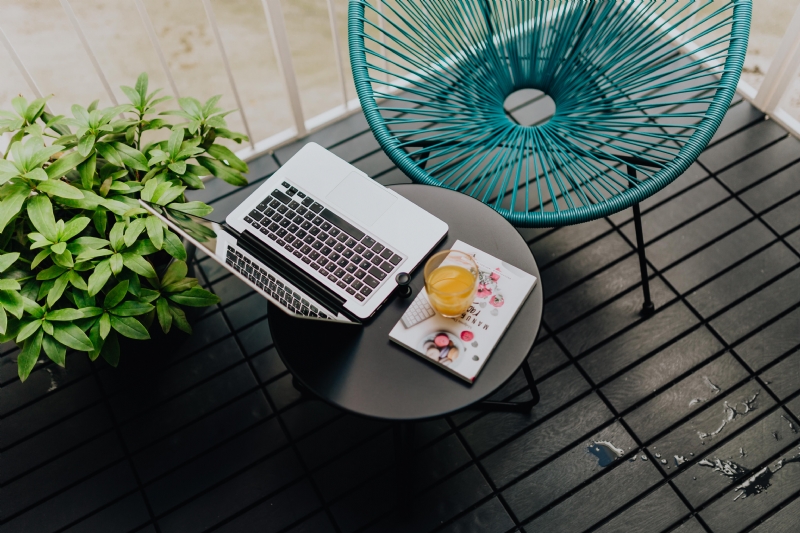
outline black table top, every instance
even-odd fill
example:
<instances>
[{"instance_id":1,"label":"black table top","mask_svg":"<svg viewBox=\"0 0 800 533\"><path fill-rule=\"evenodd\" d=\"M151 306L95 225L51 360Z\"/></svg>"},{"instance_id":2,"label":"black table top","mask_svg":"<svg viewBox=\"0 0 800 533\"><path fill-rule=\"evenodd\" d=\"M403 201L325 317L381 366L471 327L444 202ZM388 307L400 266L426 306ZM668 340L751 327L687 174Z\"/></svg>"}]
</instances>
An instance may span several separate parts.
<instances>
[{"instance_id":1,"label":"black table top","mask_svg":"<svg viewBox=\"0 0 800 533\"><path fill-rule=\"evenodd\" d=\"M285 365L297 379L315 395L341 408L361 415L392 420L416 420L444 415L459 410L485 398L507 381L519 368L532 348L539 330L543 306L543 297L539 278L533 290L474 382L470 385L391 341L387 336L424 284L422 263L412 274L413 295L406 300L392 296L363 327L299 319L286 314L272 305L268 313L271 332L275 346ZM525 241L506 220L486 205L466 195L446 189L421 185L396 185L392 189L446 222L450 231L435 251L448 249L459 239L540 278L536 263Z\"/></svg>"}]
</instances>

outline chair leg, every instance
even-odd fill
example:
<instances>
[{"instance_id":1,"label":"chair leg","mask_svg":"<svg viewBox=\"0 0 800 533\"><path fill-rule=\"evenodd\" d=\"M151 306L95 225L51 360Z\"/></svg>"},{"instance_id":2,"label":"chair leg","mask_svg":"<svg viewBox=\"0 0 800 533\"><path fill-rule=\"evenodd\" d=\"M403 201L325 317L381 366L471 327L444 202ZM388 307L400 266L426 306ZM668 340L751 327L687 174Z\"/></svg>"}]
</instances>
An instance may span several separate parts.
<instances>
[{"instance_id":1,"label":"chair leg","mask_svg":"<svg viewBox=\"0 0 800 533\"><path fill-rule=\"evenodd\" d=\"M654 304L651 298L648 274L647 269L640 208L638 203L632 206L637 247L644 300L642 308L640 312L641 316L648 316L654 313ZM636 179L636 171L631 165L627 166L628 175Z\"/></svg>"},{"instance_id":2,"label":"chair leg","mask_svg":"<svg viewBox=\"0 0 800 533\"><path fill-rule=\"evenodd\" d=\"M494 411L516 412L523 413L529 413L535 405L539 403L540 397L533 376L527 361L522 364L523 373L525 376L531 396L529 400L518 402L496 401L487 400L477 403L474 407L485 410Z\"/></svg>"}]
</instances>

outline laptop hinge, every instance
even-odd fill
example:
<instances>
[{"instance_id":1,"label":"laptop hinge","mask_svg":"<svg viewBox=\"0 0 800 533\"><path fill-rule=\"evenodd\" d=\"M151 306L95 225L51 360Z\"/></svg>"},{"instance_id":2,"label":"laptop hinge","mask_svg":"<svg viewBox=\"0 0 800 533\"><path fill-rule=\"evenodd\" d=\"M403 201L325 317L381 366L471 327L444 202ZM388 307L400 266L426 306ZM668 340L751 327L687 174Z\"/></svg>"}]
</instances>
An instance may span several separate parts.
<instances>
[{"instance_id":1,"label":"laptop hinge","mask_svg":"<svg viewBox=\"0 0 800 533\"><path fill-rule=\"evenodd\" d=\"M250 234L248 229L239 234L238 244L249 253L261 261L266 265L295 285L301 290L331 310L338 312L352 320L359 321L355 316L344 308L346 300L323 285L282 256L271 249L254 236Z\"/></svg>"}]
</instances>

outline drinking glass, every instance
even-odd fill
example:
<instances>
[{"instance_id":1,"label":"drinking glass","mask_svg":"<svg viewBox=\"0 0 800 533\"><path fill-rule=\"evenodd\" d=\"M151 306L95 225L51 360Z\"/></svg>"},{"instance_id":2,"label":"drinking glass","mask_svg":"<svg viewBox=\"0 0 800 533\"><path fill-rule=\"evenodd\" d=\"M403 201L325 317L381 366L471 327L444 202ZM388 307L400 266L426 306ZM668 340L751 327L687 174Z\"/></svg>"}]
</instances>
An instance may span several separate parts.
<instances>
[{"instance_id":1,"label":"drinking glass","mask_svg":"<svg viewBox=\"0 0 800 533\"><path fill-rule=\"evenodd\" d=\"M429 300L433 308L444 317L453 318L462 315L473 303L478 284L478 266L470 254L455 250L447 250L436 253L427 261L424 271L425 285Z\"/></svg>"}]
</instances>

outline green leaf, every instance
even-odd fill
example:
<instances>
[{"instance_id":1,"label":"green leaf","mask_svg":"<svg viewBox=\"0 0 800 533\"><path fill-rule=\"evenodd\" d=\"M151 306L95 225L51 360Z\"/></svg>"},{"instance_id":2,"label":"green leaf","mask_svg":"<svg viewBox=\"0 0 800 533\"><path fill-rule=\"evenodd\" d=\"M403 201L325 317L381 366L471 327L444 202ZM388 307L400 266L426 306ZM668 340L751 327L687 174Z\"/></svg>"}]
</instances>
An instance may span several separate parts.
<instances>
[{"instance_id":1,"label":"green leaf","mask_svg":"<svg viewBox=\"0 0 800 533\"><path fill-rule=\"evenodd\" d=\"M172 294L168 295L168 298L173 301L180 304L195 307L203 307L219 303L220 299L214 294L204 289L196 287L182 293Z\"/></svg>"},{"instance_id":2,"label":"green leaf","mask_svg":"<svg viewBox=\"0 0 800 533\"><path fill-rule=\"evenodd\" d=\"M239 172L214 159L207 157L197 157L197 162L217 177L235 186L242 186L248 184L246 177Z\"/></svg>"},{"instance_id":3,"label":"green leaf","mask_svg":"<svg viewBox=\"0 0 800 533\"><path fill-rule=\"evenodd\" d=\"M45 170L50 180L60 178L76 167L87 158L78 152L73 152L61 157L52 164L48 166Z\"/></svg>"},{"instance_id":4,"label":"green leaf","mask_svg":"<svg viewBox=\"0 0 800 533\"><path fill-rule=\"evenodd\" d=\"M147 202L151 202L154 194L159 184L158 179L150 179L145 185L141 193L141 199Z\"/></svg>"},{"instance_id":5,"label":"green leaf","mask_svg":"<svg viewBox=\"0 0 800 533\"><path fill-rule=\"evenodd\" d=\"M59 366L64 367L65 365L66 347L57 341L52 337L46 334L43 338L43 347L45 352L50 359Z\"/></svg>"},{"instance_id":6,"label":"green leaf","mask_svg":"<svg viewBox=\"0 0 800 533\"><path fill-rule=\"evenodd\" d=\"M169 163L168 168L174 172L179 175L183 175L186 171L186 165L185 161L177 161L179 162Z\"/></svg>"},{"instance_id":7,"label":"green leaf","mask_svg":"<svg viewBox=\"0 0 800 533\"><path fill-rule=\"evenodd\" d=\"M184 129L175 129L171 134L167 146L167 151L173 159L177 157L184 137Z\"/></svg>"},{"instance_id":8,"label":"green leaf","mask_svg":"<svg viewBox=\"0 0 800 533\"><path fill-rule=\"evenodd\" d=\"M120 88L123 92L126 95L133 105L137 106L141 106L144 100L133 88L126 86L120 86Z\"/></svg>"},{"instance_id":9,"label":"green leaf","mask_svg":"<svg viewBox=\"0 0 800 533\"><path fill-rule=\"evenodd\" d=\"M92 220L96 229L100 235L105 235L106 233L108 217L106 209L98 207L96 211L92 215Z\"/></svg>"},{"instance_id":10,"label":"green leaf","mask_svg":"<svg viewBox=\"0 0 800 533\"><path fill-rule=\"evenodd\" d=\"M126 253L130 253L142 256L146 256L155 253L157 250L150 240L146 238L139 240L131 247L126 250Z\"/></svg>"},{"instance_id":11,"label":"green leaf","mask_svg":"<svg viewBox=\"0 0 800 533\"><path fill-rule=\"evenodd\" d=\"M72 286L82 291L88 291L88 287L85 281L80 274L74 271L70 271L69 276L69 281Z\"/></svg>"},{"instance_id":12,"label":"green leaf","mask_svg":"<svg viewBox=\"0 0 800 533\"><path fill-rule=\"evenodd\" d=\"M53 244L50 248L51 252L57 255L60 254L64 253L64 252L67 248L67 243L65 242L61 242L59 243Z\"/></svg>"},{"instance_id":13,"label":"green leaf","mask_svg":"<svg viewBox=\"0 0 800 533\"><path fill-rule=\"evenodd\" d=\"M0 232L4 231L5 227L12 219L18 215L29 196L31 190L26 186L23 185L15 189L13 193L5 198L0 204Z\"/></svg>"},{"instance_id":14,"label":"green leaf","mask_svg":"<svg viewBox=\"0 0 800 533\"><path fill-rule=\"evenodd\" d=\"M69 272L63 274L56 279L52 290L48 293L47 298L47 302L48 306L52 308L57 302L61 297L68 284L69 280Z\"/></svg>"},{"instance_id":15,"label":"green leaf","mask_svg":"<svg viewBox=\"0 0 800 533\"><path fill-rule=\"evenodd\" d=\"M44 169L40 168L36 168L23 175L25 178L37 181L44 181L48 180L48 176Z\"/></svg>"},{"instance_id":16,"label":"green leaf","mask_svg":"<svg viewBox=\"0 0 800 533\"><path fill-rule=\"evenodd\" d=\"M213 207L199 201L190 201L192 202L178 203L179 202L172 203L167 206L170 209L181 212L200 217L205 216L213 212Z\"/></svg>"},{"instance_id":17,"label":"green leaf","mask_svg":"<svg viewBox=\"0 0 800 533\"><path fill-rule=\"evenodd\" d=\"M192 330L191 326L186 318L184 311L177 307L170 305L169 310L170 313L173 317L175 325L181 330L187 333L191 334Z\"/></svg>"},{"instance_id":18,"label":"green leaf","mask_svg":"<svg viewBox=\"0 0 800 533\"><path fill-rule=\"evenodd\" d=\"M97 157L96 153L94 153L76 167L81 178L81 183L84 189L89 190L93 188L94 177L96 170L96 161Z\"/></svg>"},{"instance_id":19,"label":"green leaf","mask_svg":"<svg viewBox=\"0 0 800 533\"><path fill-rule=\"evenodd\" d=\"M116 142L113 146L117 151L120 158L125 165L133 169L146 172L149 170L146 157L138 150L122 143Z\"/></svg>"},{"instance_id":20,"label":"green leaf","mask_svg":"<svg viewBox=\"0 0 800 533\"><path fill-rule=\"evenodd\" d=\"M63 253L51 255L51 257L55 263L66 268L74 268L74 263L71 252L69 250L65 250Z\"/></svg>"},{"instance_id":21,"label":"green leaf","mask_svg":"<svg viewBox=\"0 0 800 533\"><path fill-rule=\"evenodd\" d=\"M119 275L122 271L124 263L122 255L118 253L114 253L109 259L109 263L111 270L115 276Z\"/></svg>"},{"instance_id":22,"label":"green leaf","mask_svg":"<svg viewBox=\"0 0 800 533\"><path fill-rule=\"evenodd\" d=\"M78 153L87 158L94 147L96 138L94 134L88 133L82 137L77 147Z\"/></svg>"},{"instance_id":23,"label":"green leaf","mask_svg":"<svg viewBox=\"0 0 800 533\"><path fill-rule=\"evenodd\" d=\"M171 263L164 274L161 281L162 286L170 285L185 278L188 272L187 264L183 261L177 260Z\"/></svg>"},{"instance_id":24,"label":"green leaf","mask_svg":"<svg viewBox=\"0 0 800 533\"><path fill-rule=\"evenodd\" d=\"M73 238L86 228L91 221L88 217L81 216L73 219L65 224L64 229L59 236L59 240L65 241Z\"/></svg>"},{"instance_id":25,"label":"green leaf","mask_svg":"<svg viewBox=\"0 0 800 533\"><path fill-rule=\"evenodd\" d=\"M70 348L81 351L91 351L93 348L93 344L83 331L73 323L56 323L54 326L54 336L56 340Z\"/></svg>"},{"instance_id":26,"label":"green leaf","mask_svg":"<svg viewBox=\"0 0 800 533\"><path fill-rule=\"evenodd\" d=\"M38 359L41 350L42 340L44 334L43 331L39 331L36 335L26 341L17 359L18 367L18 374L22 382L25 381L34 367Z\"/></svg>"},{"instance_id":27,"label":"green leaf","mask_svg":"<svg viewBox=\"0 0 800 533\"><path fill-rule=\"evenodd\" d=\"M19 258L20 254L15 252L16 253L9 253L0 255L0 272L2 272L9 268L15 261Z\"/></svg>"},{"instance_id":28,"label":"green leaf","mask_svg":"<svg viewBox=\"0 0 800 533\"><path fill-rule=\"evenodd\" d=\"M111 329L111 325L110 316L108 313L103 313L99 320L99 332L102 339L106 339Z\"/></svg>"},{"instance_id":29,"label":"green leaf","mask_svg":"<svg viewBox=\"0 0 800 533\"><path fill-rule=\"evenodd\" d=\"M88 336L93 345L93 349L87 353L91 361L95 361L99 355L102 349L104 342L100 335L100 327L99 320L94 322L94 323L89 330Z\"/></svg>"},{"instance_id":30,"label":"green leaf","mask_svg":"<svg viewBox=\"0 0 800 533\"><path fill-rule=\"evenodd\" d=\"M96 295L104 286L112 274L108 259L97 264L94 271L90 276L88 282L88 291L90 296Z\"/></svg>"},{"instance_id":31,"label":"green leaf","mask_svg":"<svg viewBox=\"0 0 800 533\"><path fill-rule=\"evenodd\" d=\"M52 203L48 197L44 195L37 195L29 200L27 210L30 219L35 228L51 242L55 242L58 236L55 219L53 213Z\"/></svg>"},{"instance_id":32,"label":"green leaf","mask_svg":"<svg viewBox=\"0 0 800 533\"><path fill-rule=\"evenodd\" d=\"M103 314L103 309L99 307L89 306L85 306L78 309L81 313L83 318L89 318L101 315ZM78 302L76 299L76 305Z\"/></svg>"},{"instance_id":33,"label":"green leaf","mask_svg":"<svg viewBox=\"0 0 800 533\"><path fill-rule=\"evenodd\" d=\"M133 245L136 241L140 234L145 230L146 226L146 218L138 218L133 220L132 220L125 231L124 240L125 245L129 247Z\"/></svg>"},{"instance_id":34,"label":"green leaf","mask_svg":"<svg viewBox=\"0 0 800 533\"><path fill-rule=\"evenodd\" d=\"M157 278L157 275L151 264L141 256L131 253L124 253L122 254L124 265L134 272L147 278Z\"/></svg>"},{"instance_id":35,"label":"green leaf","mask_svg":"<svg viewBox=\"0 0 800 533\"><path fill-rule=\"evenodd\" d=\"M71 308L64 308L66 309L52 310L47 312L46 316L46 320L53 322L66 321L73 321L82 319L87 317L82 310Z\"/></svg>"},{"instance_id":36,"label":"green leaf","mask_svg":"<svg viewBox=\"0 0 800 533\"><path fill-rule=\"evenodd\" d=\"M158 189L153 196L153 202L159 205L166 205L172 202L181 195L185 191L186 187L184 186L172 186L167 188L159 194Z\"/></svg>"},{"instance_id":37,"label":"green leaf","mask_svg":"<svg viewBox=\"0 0 800 533\"><path fill-rule=\"evenodd\" d=\"M130 300L124 302L109 310L109 313L118 316L137 316L145 314L153 310L154 306L148 303L140 302Z\"/></svg>"},{"instance_id":38,"label":"green leaf","mask_svg":"<svg viewBox=\"0 0 800 533\"><path fill-rule=\"evenodd\" d=\"M135 85L135 89L143 103L147 101L147 93L149 80L148 79L148 75L146 72L142 72L138 77Z\"/></svg>"},{"instance_id":39,"label":"green leaf","mask_svg":"<svg viewBox=\"0 0 800 533\"><path fill-rule=\"evenodd\" d=\"M102 356L110 366L115 367L118 365L120 354L120 350L118 338L116 334L111 334L105 341L102 348L101 353Z\"/></svg>"},{"instance_id":40,"label":"green leaf","mask_svg":"<svg viewBox=\"0 0 800 533\"><path fill-rule=\"evenodd\" d=\"M109 240L113 248L118 251L124 247L124 240L125 222L116 222L109 233Z\"/></svg>"},{"instance_id":41,"label":"green leaf","mask_svg":"<svg viewBox=\"0 0 800 533\"><path fill-rule=\"evenodd\" d=\"M82 191L71 185L59 180L48 180L42 182L37 185L37 190L51 195L69 199L82 200L84 199L84 195Z\"/></svg>"},{"instance_id":42,"label":"green leaf","mask_svg":"<svg viewBox=\"0 0 800 533\"><path fill-rule=\"evenodd\" d=\"M26 339L35 333L39 330L42 324L41 320L36 319L22 323L22 325L16 338L16 342L19 343Z\"/></svg>"},{"instance_id":43,"label":"green leaf","mask_svg":"<svg viewBox=\"0 0 800 533\"><path fill-rule=\"evenodd\" d=\"M162 292L167 293L174 293L183 292L188 290L194 287L199 286L197 280L193 278L185 278L179 281L166 285L162 285Z\"/></svg>"},{"instance_id":44,"label":"green leaf","mask_svg":"<svg viewBox=\"0 0 800 533\"><path fill-rule=\"evenodd\" d=\"M129 286L129 280L125 280L120 282L112 289L108 293L105 298L104 304L104 308L108 309L116 306L121 303L127 293Z\"/></svg>"},{"instance_id":45,"label":"green leaf","mask_svg":"<svg viewBox=\"0 0 800 533\"><path fill-rule=\"evenodd\" d=\"M33 316L34 318L41 319L43 318L45 313L44 308L28 297L27 298L27 292L23 299L23 304L25 312ZM35 288L35 284L30 284L30 288Z\"/></svg>"},{"instance_id":46,"label":"green leaf","mask_svg":"<svg viewBox=\"0 0 800 533\"><path fill-rule=\"evenodd\" d=\"M164 239L162 222L155 216L148 216L145 220L146 227L148 235L154 247L159 250L163 247L163 243Z\"/></svg>"},{"instance_id":47,"label":"green leaf","mask_svg":"<svg viewBox=\"0 0 800 533\"><path fill-rule=\"evenodd\" d=\"M105 160L111 164L123 168L124 164L120 155L116 149L110 144L103 142L99 142L101 143L96 143L95 147L97 151Z\"/></svg>"},{"instance_id":48,"label":"green leaf","mask_svg":"<svg viewBox=\"0 0 800 533\"><path fill-rule=\"evenodd\" d=\"M14 290L19 291L21 288L17 280L13 279L0 279L0 290Z\"/></svg>"},{"instance_id":49,"label":"green leaf","mask_svg":"<svg viewBox=\"0 0 800 533\"><path fill-rule=\"evenodd\" d=\"M143 340L149 339L150 336L147 330L136 318L130 317L110 316L112 328L121 334L129 338Z\"/></svg>"},{"instance_id":50,"label":"green leaf","mask_svg":"<svg viewBox=\"0 0 800 533\"><path fill-rule=\"evenodd\" d=\"M228 148L222 145L214 144L206 150L211 156L225 163L230 167L241 172L248 172L248 166L240 159Z\"/></svg>"},{"instance_id":51,"label":"green leaf","mask_svg":"<svg viewBox=\"0 0 800 533\"><path fill-rule=\"evenodd\" d=\"M180 238L170 230L166 229L165 232L165 237L163 249L170 255L176 259L186 261L187 257L186 251Z\"/></svg>"},{"instance_id":52,"label":"green leaf","mask_svg":"<svg viewBox=\"0 0 800 533\"><path fill-rule=\"evenodd\" d=\"M5 312L1 306L0 309L0 335L5 335L7 330L7 316Z\"/></svg>"},{"instance_id":53,"label":"green leaf","mask_svg":"<svg viewBox=\"0 0 800 533\"><path fill-rule=\"evenodd\" d=\"M10 313L18 319L21 319L24 309L24 301L22 297L18 292L6 290L0 290L0 304Z\"/></svg>"},{"instance_id":54,"label":"green leaf","mask_svg":"<svg viewBox=\"0 0 800 533\"><path fill-rule=\"evenodd\" d=\"M57 265L53 265L38 273L36 277L37 280L45 280L54 279L62 275L67 269L63 267Z\"/></svg>"},{"instance_id":55,"label":"green leaf","mask_svg":"<svg viewBox=\"0 0 800 533\"><path fill-rule=\"evenodd\" d=\"M40 251L34 258L31 263L31 269L35 268L45 259L50 255L50 249L46 249Z\"/></svg>"},{"instance_id":56,"label":"green leaf","mask_svg":"<svg viewBox=\"0 0 800 533\"><path fill-rule=\"evenodd\" d=\"M173 319L172 315L169 311L169 303L164 297L159 297L156 303L157 313L158 319L164 333L169 333L172 323Z\"/></svg>"},{"instance_id":57,"label":"green leaf","mask_svg":"<svg viewBox=\"0 0 800 533\"><path fill-rule=\"evenodd\" d=\"M42 328L44 331L46 335L50 335L52 336L54 332L54 328L51 322L47 321L48 320L43 320L42 323Z\"/></svg>"}]
</instances>

